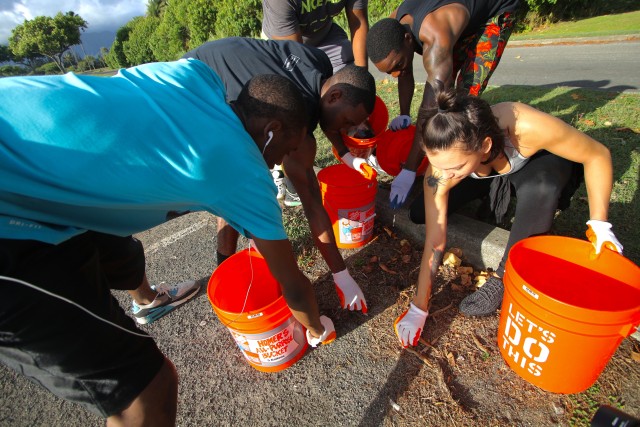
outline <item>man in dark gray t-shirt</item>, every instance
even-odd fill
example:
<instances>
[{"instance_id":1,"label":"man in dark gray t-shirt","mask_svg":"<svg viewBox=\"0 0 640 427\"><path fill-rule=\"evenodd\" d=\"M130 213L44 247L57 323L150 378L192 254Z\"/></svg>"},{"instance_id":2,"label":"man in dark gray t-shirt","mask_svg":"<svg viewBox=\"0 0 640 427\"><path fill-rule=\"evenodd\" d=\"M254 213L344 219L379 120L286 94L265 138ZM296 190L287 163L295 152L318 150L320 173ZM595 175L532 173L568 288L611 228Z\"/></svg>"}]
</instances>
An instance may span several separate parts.
<instances>
[{"instance_id":1,"label":"man in dark gray t-shirt","mask_svg":"<svg viewBox=\"0 0 640 427\"><path fill-rule=\"evenodd\" d=\"M276 74L289 78L300 90L306 102L309 114L307 135L300 147L285 157L282 164L288 179L302 204L318 249L332 272L342 307L352 310L367 310L365 298L361 290L349 273L336 244L331 222L322 204L320 188L313 168L316 150L316 141L313 133L318 124L341 156L346 158L349 153L342 140L341 134L351 127L362 123L372 111L375 100L375 81L369 72L363 68L350 65L333 74L331 64L326 54L320 50L294 41L284 40L261 40L249 38L233 37L209 42L187 53L183 57L200 59L218 74L226 88L228 101L235 100L246 82L256 75L265 74ZM238 233L220 218L218 224L218 265L237 250Z\"/></svg>"},{"instance_id":2,"label":"man in dark gray t-shirt","mask_svg":"<svg viewBox=\"0 0 640 427\"><path fill-rule=\"evenodd\" d=\"M263 36L270 39L279 40L287 39L292 40L322 49L330 57L334 72L353 62L358 66L367 67L366 38L369 26L367 10L368 0L347 0L325 1L320 2L297 0L263 0L263 21L262 28ZM338 15L344 10L346 14L352 42L350 43L347 35L343 29L333 21L333 17Z\"/></svg>"}]
</instances>

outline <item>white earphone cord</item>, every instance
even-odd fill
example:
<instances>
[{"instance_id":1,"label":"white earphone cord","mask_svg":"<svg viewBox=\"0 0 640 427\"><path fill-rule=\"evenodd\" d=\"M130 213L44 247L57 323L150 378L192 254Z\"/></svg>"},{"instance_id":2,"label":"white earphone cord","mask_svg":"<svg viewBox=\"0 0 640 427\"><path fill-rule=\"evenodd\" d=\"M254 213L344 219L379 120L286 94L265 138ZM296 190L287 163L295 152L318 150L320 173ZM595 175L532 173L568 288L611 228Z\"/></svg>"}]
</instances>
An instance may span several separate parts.
<instances>
[{"instance_id":1,"label":"white earphone cord","mask_svg":"<svg viewBox=\"0 0 640 427\"><path fill-rule=\"evenodd\" d=\"M49 291L41 288L37 286L22 280L4 276L0 275L0 280L10 281L16 283L20 284L41 292L45 294L61 300L79 308L90 315L99 320L115 327L133 335L134 335L146 338L153 338L147 334L143 334L133 331L129 330L121 326L99 316L95 314L89 310L73 301Z\"/></svg>"}]
</instances>

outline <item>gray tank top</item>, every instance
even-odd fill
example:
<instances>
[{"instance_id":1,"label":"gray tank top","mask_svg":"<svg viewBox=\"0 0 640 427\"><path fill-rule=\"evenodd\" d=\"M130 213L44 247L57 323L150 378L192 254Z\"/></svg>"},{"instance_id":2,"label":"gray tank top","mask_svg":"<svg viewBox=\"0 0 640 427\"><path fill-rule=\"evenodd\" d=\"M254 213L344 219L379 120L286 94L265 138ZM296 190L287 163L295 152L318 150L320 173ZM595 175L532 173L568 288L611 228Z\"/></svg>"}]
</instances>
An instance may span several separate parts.
<instances>
[{"instance_id":1,"label":"gray tank top","mask_svg":"<svg viewBox=\"0 0 640 427\"><path fill-rule=\"evenodd\" d=\"M503 174L491 175L484 177L471 172L470 177L476 179L480 179L493 178L499 176L505 176L516 172L523 168L529 159L521 155L521 153L514 147L509 138L505 138L504 153L511 167L509 171Z\"/></svg>"}]
</instances>

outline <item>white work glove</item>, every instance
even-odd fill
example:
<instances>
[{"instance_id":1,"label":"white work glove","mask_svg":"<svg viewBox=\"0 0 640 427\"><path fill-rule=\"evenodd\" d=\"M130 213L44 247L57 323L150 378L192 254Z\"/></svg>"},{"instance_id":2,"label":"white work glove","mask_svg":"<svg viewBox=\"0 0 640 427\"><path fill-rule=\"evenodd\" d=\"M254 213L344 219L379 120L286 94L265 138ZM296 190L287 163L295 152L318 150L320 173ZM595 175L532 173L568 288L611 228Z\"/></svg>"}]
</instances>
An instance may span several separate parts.
<instances>
[{"instance_id":1,"label":"white work glove","mask_svg":"<svg viewBox=\"0 0 640 427\"><path fill-rule=\"evenodd\" d=\"M322 315L324 316L320 316L320 321L324 329L323 334L319 337L313 337L307 329L306 333L306 337L308 344L315 348L321 343L325 345L330 343L334 341L336 337L335 327L333 323L329 317Z\"/></svg>"},{"instance_id":2,"label":"white work glove","mask_svg":"<svg viewBox=\"0 0 640 427\"><path fill-rule=\"evenodd\" d=\"M410 116L406 115L398 115L397 117L393 119L389 125L389 127L392 131L396 131L398 130L407 128L411 124L412 120Z\"/></svg>"},{"instance_id":3,"label":"white work glove","mask_svg":"<svg viewBox=\"0 0 640 427\"><path fill-rule=\"evenodd\" d=\"M358 172L366 179L375 179L376 173L368 163L366 159L354 156L352 153L349 152L341 158L344 163Z\"/></svg>"},{"instance_id":4,"label":"white work glove","mask_svg":"<svg viewBox=\"0 0 640 427\"><path fill-rule=\"evenodd\" d=\"M588 227L586 234L588 239L594 246L596 255L600 253L603 247L604 247L622 254L623 250L623 247L611 230L612 225L608 222L596 220L590 220L586 223Z\"/></svg>"},{"instance_id":5,"label":"white work glove","mask_svg":"<svg viewBox=\"0 0 640 427\"><path fill-rule=\"evenodd\" d=\"M405 348L409 346L416 346L421 336L423 328L428 315L428 311L423 311L412 303L411 302L409 309L407 310L396 319L394 323L394 330L400 341L401 345Z\"/></svg>"},{"instance_id":6,"label":"white work glove","mask_svg":"<svg viewBox=\"0 0 640 427\"><path fill-rule=\"evenodd\" d=\"M417 173L403 168L396 178L392 181L390 195L390 203L392 209L397 209L403 205L414 182Z\"/></svg>"},{"instance_id":7,"label":"white work glove","mask_svg":"<svg viewBox=\"0 0 640 427\"><path fill-rule=\"evenodd\" d=\"M351 152L347 152L344 156L341 157L341 159L346 165L355 170L359 172L361 171L361 168L362 164L366 164L366 159L354 156Z\"/></svg>"},{"instance_id":8,"label":"white work glove","mask_svg":"<svg viewBox=\"0 0 640 427\"><path fill-rule=\"evenodd\" d=\"M357 310L362 310L362 312L366 314L368 310L365 298L362 291L350 274L346 268L345 270L333 274L333 278L335 283L337 293L340 300L341 307L344 309L348 309L352 311Z\"/></svg>"}]
</instances>

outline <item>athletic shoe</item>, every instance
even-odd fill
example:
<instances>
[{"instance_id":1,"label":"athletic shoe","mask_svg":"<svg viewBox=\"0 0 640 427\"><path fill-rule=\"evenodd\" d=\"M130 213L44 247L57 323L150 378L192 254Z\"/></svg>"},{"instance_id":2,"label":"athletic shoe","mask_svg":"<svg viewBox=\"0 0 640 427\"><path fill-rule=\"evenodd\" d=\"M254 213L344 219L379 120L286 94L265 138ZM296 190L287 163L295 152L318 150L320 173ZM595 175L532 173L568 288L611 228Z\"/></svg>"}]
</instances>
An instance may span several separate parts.
<instances>
[{"instance_id":1,"label":"athletic shoe","mask_svg":"<svg viewBox=\"0 0 640 427\"><path fill-rule=\"evenodd\" d=\"M277 188L277 199L282 201L285 197L285 186L284 173L282 169L278 169L274 168L271 172L275 184Z\"/></svg>"},{"instance_id":2,"label":"athletic shoe","mask_svg":"<svg viewBox=\"0 0 640 427\"><path fill-rule=\"evenodd\" d=\"M503 300L504 287L502 279L492 275L478 290L464 298L460 304L459 308L461 313L467 316L487 316L495 313L498 308L500 308Z\"/></svg>"},{"instance_id":3,"label":"athletic shoe","mask_svg":"<svg viewBox=\"0 0 640 427\"><path fill-rule=\"evenodd\" d=\"M201 285L194 281L188 281L176 285L168 284L161 284L153 287L158 293L154 300L150 304L142 305L138 305L134 300L132 309L134 317L139 324L146 324L151 323L156 320L165 315L180 305L186 302L195 296L198 292Z\"/></svg>"},{"instance_id":4,"label":"athletic shoe","mask_svg":"<svg viewBox=\"0 0 640 427\"><path fill-rule=\"evenodd\" d=\"M297 193L293 192L294 193L290 192L288 188L285 188L285 195L284 204L289 207L293 207L301 205L301 202L299 197Z\"/></svg>"}]
</instances>

